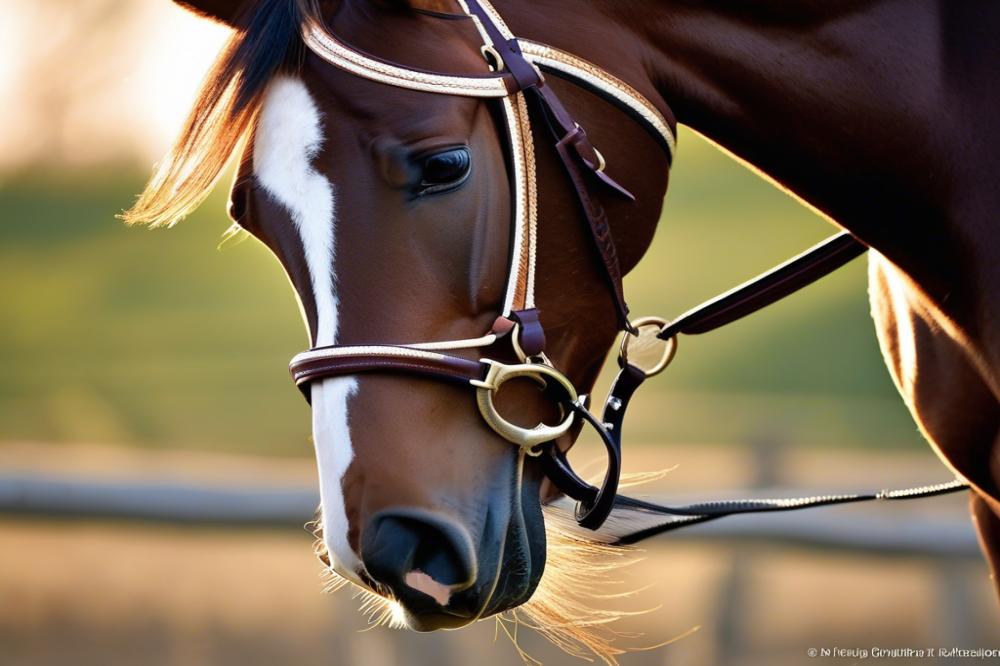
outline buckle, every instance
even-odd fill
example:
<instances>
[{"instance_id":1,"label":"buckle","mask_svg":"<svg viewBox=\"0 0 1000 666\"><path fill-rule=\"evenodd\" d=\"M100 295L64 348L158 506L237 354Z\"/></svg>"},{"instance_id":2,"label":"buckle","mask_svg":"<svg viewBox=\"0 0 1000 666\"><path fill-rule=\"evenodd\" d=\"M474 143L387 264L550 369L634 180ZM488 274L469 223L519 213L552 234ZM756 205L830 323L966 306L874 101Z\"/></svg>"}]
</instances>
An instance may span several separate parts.
<instances>
[{"instance_id":1,"label":"buckle","mask_svg":"<svg viewBox=\"0 0 1000 666\"><path fill-rule=\"evenodd\" d=\"M675 356L678 344L676 336L663 340L657 337L658 333L668 325L667 321L658 317L643 317L632 321L630 325L634 332L626 331L621 342L619 356L619 364L622 368L628 363L644 372L647 378L654 376L665 370ZM649 357L653 352L657 352L652 363L644 363L636 358L642 356Z\"/></svg>"},{"instance_id":2,"label":"buckle","mask_svg":"<svg viewBox=\"0 0 1000 666\"><path fill-rule=\"evenodd\" d=\"M564 405L575 401L579 398L576 389L567 377L551 366L538 363L526 363L509 365L483 358L481 362L487 364L489 368L483 380L470 380L470 384L477 388L477 405L486 423L497 433L522 449L526 455L535 457L541 454L539 446L556 439L569 431L574 421L574 414L572 410L567 410ZM526 428L509 422L500 415L494 404L494 394L509 380L522 377L532 379L545 388L555 386L565 392L567 400L559 403L564 418L559 424L551 425L540 423L532 428Z\"/></svg>"}]
</instances>

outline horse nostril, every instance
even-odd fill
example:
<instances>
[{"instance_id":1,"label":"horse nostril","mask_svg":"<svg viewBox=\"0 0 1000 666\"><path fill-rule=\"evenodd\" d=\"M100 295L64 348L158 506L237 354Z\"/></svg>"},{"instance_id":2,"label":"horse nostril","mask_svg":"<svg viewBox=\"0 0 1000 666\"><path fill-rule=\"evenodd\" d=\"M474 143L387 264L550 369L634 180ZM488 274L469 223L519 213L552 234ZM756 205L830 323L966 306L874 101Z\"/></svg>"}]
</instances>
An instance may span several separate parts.
<instances>
[{"instance_id":1,"label":"horse nostril","mask_svg":"<svg viewBox=\"0 0 1000 666\"><path fill-rule=\"evenodd\" d=\"M428 606L428 596L438 606L447 606L452 594L470 588L476 581L476 561L470 537L464 528L450 520L429 512L412 509L393 509L377 513L364 531L362 542L362 559L369 575L377 582L387 586L404 605L417 608Z\"/></svg>"}]
</instances>

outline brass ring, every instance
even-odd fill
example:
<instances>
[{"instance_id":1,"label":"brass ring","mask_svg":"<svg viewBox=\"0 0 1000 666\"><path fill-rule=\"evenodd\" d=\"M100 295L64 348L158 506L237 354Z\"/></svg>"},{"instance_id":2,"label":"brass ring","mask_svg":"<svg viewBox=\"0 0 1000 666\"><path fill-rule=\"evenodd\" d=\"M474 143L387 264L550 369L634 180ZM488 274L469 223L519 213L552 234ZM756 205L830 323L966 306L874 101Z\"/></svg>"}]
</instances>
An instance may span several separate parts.
<instances>
[{"instance_id":1,"label":"brass ring","mask_svg":"<svg viewBox=\"0 0 1000 666\"><path fill-rule=\"evenodd\" d=\"M469 383L477 388L477 404L481 414L488 425L501 436L520 447L529 456L537 456L541 454L541 449L535 448L543 444L555 440L570 430L574 421L574 414L571 410L561 423L552 426L541 423L532 428L525 428L511 423L502 417L497 410L493 401L494 394L505 382L518 377L532 378L544 387L548 385L547 378L555 381L557 385L565 391L569 400L574 401L578 398L577 391L568 378L551 366L531 363L508 365L487 359L481 359L490 366L484 379L480 381L474 380Z\"/></svg>"},{"instance_id":2,"label":"brass ring","mask_svg":"<svg viewBox=\"0 0 1000 666\"><path fill-rule=\"evenodd\" d=\"M594 151L598 159L597 172L602 173L605 171L606 165L606 160L602 153L594 146Z\"/></svg>"},{"instance_id":3,"label":"brass ring","mask_svg":"<svg viewBox=\"0 0 1000 666\"><path fill-rule=\"evenodd\" d=\"M675 356L678 345L676 335L667 340L661 341L664 346L661 356L657 363L648 369L633 364L645 373L647 378L659 374L668 366ZM631 322L633 329L640 332L641 329L655 326L657 330L661 330L668 325L667 321L659 317L642 317ZM638 336L625 331L620 345L619 362L622 366L629 362L629 346Z\"/></svg>"},{"instance_id":4,"label":"brass ring","mask_svg":"<svg viewBox=\"0 0 1000 666\"><path fill-rule=\"evenodd\" d=\"M597 173L604 173L607 164L606 160L602 153L596 147L591 144L592 149L596 155L598 162L596 169ZM578 122L574 122L575 128L578 130L585 132L582 127Z\"/></svg>"},{"instance_id":5,"label":"brass ring","mask_svg":"<svg viewBox=\"0 0 1000 666\"><path fill-rule=\"evenodd\" d=\"M497 50L491 45L483 45L480 50L489 67L490 71L497 72L505 69L505 64L503 59Z\"/></svg>"}]
</instances>

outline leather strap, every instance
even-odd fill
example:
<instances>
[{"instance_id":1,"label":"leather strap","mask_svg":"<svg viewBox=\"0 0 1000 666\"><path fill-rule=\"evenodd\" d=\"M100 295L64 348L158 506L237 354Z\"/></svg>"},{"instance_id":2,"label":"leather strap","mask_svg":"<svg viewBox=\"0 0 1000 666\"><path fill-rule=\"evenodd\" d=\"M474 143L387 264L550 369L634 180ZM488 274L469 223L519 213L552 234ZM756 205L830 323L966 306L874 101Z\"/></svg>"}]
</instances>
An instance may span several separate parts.
<instances>
[{"instance_id":1,"label":"leather strap","mask_svg":"<svg viewBox=\"0 0 1000 666\"><path fill-rule=\"evenodd\" d=\"M640 369L630 364L625 364L617 375L606 402L601 422L594 417L584 403L579 401L571 406L574 412L597 432L605 447L608 460L605 476L600 487L594 487L579 477L571 467L565 453L552 445L542 458L546 474L553 484L569 497L578 501L575 518L580 526L592 530L600 529L615 506L621 471L621 446L623 421L631 397L646 378L646 374Z\"/></svg>"},{"instance_id":2,"label":"leather strap","mask_svg":"<svg viewBox=\"0 0 1000 666\"><path fill-rule=\"evenodd\" d=\"M829 238L790 260L681 315L660 331L657 337L666 340L678 334L698 334L709 332L768 306L805 287L843 266L867 251L868 247L848 232L843 232Z\"/></svg>"},{"instance_id":3,"label":"leather strap","mask_svg":"<svg viewBox=\"0 0 1000 666\"><path fill-rule=\"evenodd\" d=\"M288 368L293 379L306 398L310 401L310 383L316 380L374 372L399 372L464 383L484 378L487 368L486 364L451 355L420 351L405 347L379 346L343 348L334 347L315 349L295 357Z\"/></svg>"},{"instance_id":4,"label":"leather strap","mask_svg":"<svg viewBox=\"0 0 1000 666\"><path fill-rule=\"evenodd\" d=\"M533 97L543 111L547 126L555 141L556 150L572 185L592 238L613 296L619 330L630 330L629 311L624 294L620 265L606 210L598 198L592 194L588 175L617 194L634 202L634 195L603 172L603 159L590 141L585 130L575 122L554 92L543 83L532 89Z\"/></svg>"},{"instance_id":5,"label":"leather strap","mask_svg":"<svg viewBox=\"0 0 1000 666\"><path fill-rule=\"evenodd\" d=\"M546 122L556 142L556 149L571 181L582 211L585 217L612 291L620 330L630 330L628 310L624 295L621 271L615 244L610 231L610 226L604 206L592 195L584 173L590 173L599 183L634 202L634 195L604 173L604 160L590 141L585 131L572 117L553 90L547 87L538 69L525 58L516 39L508 39L477 0L466 0L470 12L478 18L494 47L504 61L505 67L517 83L517 89L510 92L530 92L544 110Z\"/></svg>"},{"instance_id":6,"label":"leather strap","mask_svg":"<svg viewBox=\"0 0 1000 666\"><path fill-rule=\"evenodd\" d=\"M598 178L602 184L631 201L635 200L634 195L603 172L603 160L598 151L590 141L586 131L574 119L561 102L556 93L543 82L532 90L545 113L545 118L551 134L558 142L567 144L575 155L591 174Z\"/></svg>"},{"instance_id":7,"label":"leather strap","mask_svg":"<svg viewBox=\"0 0 1000 666\"><path fill-rule=\"evenodd\" d=\"M827 495L781 499L756 499L715 501L674 507L660 505L619 495L615 507L667 518L663 523L621 535L613 541L613 545L628 545L676 529L735 515L794 511L819 507L873 501L897 501L927 498L969 490L970 486L963 481L957 479L947 482L919 487L852 494Z\"/></svg>"},{"instance_id":8,"label":"leather strap","mask_svg":"<svg viewBox=\"0 0 1000 666\"><path fill-rule=\"evenodd\" d=\"M600 488L594 487L579 477L572 469L564 453L555 447L550 447L542 458L547 476L567 496L577 501L576 518L580 526L592 530L599 529L614 509L625 509L662 518L662 523L617 536L612 543L616 545L632 544L669 531L734 515L793 511L817 507L871 501L896 501L931 497L968 490L970 485L960 480L919 487L854 494L826 495L781 499L722 500L679 506L662 505L617 494L621 464L621 428L630 399L647 376L641 369L626 363L616 379L606 404L602 421L598 422L582 404L574 404L574 410L597 431L608 452L608 471Z\"/></svg>"},{"instance_id":9,"label":"leather strap","mask_svg":"<svg viewBox=\"0 0 1000 666\"><path fill-rule=\"evenodd\" d=\"M517 334L518 338L517 343L524 355L530 359L538 356L544 352L546 342L545 333L539 317L539 310L535 308L511 312L511 319L518 324Z\"/></svg>"},{"instance_id":10,"label":"leather strap","mask_svg":"<svg viewBox=\"0 0 1000 666\"><path fill-rule=\"evenodd\" d=\"M575 191L582 211L587 221L587 225L596 250L601 260L601 265L610 287L614 303L619 330L630 330L629 309L625 300L622 275L615 242L611 234L611 229L606 211L600 201L591 196L583 173L576 158L570 152L569 137L565 137L556 144L556 148Z\"/></svg>"},{"instance_id":11,"label":"leather strap","mask_svg":"<svg viewBox=\"0 0 1000 666\"><path fill-rule=\"evenodd\" d=\"M523 91L541 82L542 78L539 71L523 55L516 39L509 39L504 36L489 14L484 10L478 0L467 0L467 5L472 15L478 18L492 43L493 48L502 59L510 79L506 79L508 90L511 94Z\"/></svg>"}]
</instances>

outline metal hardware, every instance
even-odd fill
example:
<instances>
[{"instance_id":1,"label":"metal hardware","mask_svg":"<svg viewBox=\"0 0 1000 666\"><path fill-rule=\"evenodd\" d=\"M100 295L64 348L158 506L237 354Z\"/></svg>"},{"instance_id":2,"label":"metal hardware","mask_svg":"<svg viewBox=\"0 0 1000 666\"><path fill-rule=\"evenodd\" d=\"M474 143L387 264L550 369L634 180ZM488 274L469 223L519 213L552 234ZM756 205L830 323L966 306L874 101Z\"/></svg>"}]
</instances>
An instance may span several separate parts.
<instances>
[{"instance_id":1,"label":"metal hardware","mask_svg":"<svg viewBox=\"0 0 1000 666\"><path fill-rule=\"evenodd\" d=\"M668 366L675 356L678 345L676 335L667 340L661 340L655 335L669 324L666 320L658 317L644 317L632 321L631 325L636 333L626 332L623 336L620 347L619 363L623 368L625 364L630 363L644 372L647 378L659 374ZM642 367L634 359L630 360L630 349L634 344L639 344L645 347L644 352L659 345L663 347L657 362L648 368ZM650 331L651 335L645 332Z\"/></svg>"},{"instance_id":2,"label":"metal hardware","mask_svg":"<svg viewBox=\"0 0 1000 666\"><path fill-rule=\"evenodd\" d=\"M532 428L525 428L509 422L500 415L494 404L494 395L504 383L512 379L522 377L531 379L537 382L544 388L549 386L549 380L554 381L557 386L564 391L568 402L574 402L579 399L575 388L568 378L551 366L531 363L508 365L488 359L482 359L482 363L490 365L484 380L471 380L470 383L477 388L477 404L481 414L488 425L501 436L520 447L530 457L541 455L540 445L555 440L570 430L574 420L574 412L563 410L564 418L559 424L553 425L539 424Z\"/></svg>"},{"instance_id":3,"label":"metal hardware","mask_svg":"<svg viewBox=\"0 0 1000 666\"><path fill-rule=\"evenodd\" d=\"M536 73L539 78L539 86L544 86L546 83L546 79L544 74L542 70L536 62L529 61Z\"/></svg>"},{"instance_id":4,"label":"metal hardware","mask_svg":"<svg viewBox=\"0 0 1000 666\"><path fill-rule=\"evenodd\" d=\"M490 71L494 72L498 72L505 69L505 64L503 59L497 50L491 45L483 45L480 50L489 67Z\"/></svg>"},{"instance_id":5,"label":"metal hardware","mask_svg":"<svg viewBox=\"0 0 1000 666\"><path fill-rule=\"evenodd\" d=\"M596 155L598 162L596 169L597 173L603 173L607 165L606 159L600 151L596 147L591 145L591 147ZM585 134L585 131L578 122L574 122L576 130Z\"/></svg>"}]
</instances>

